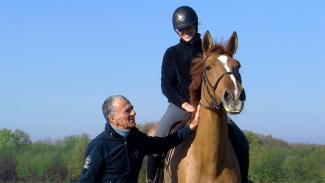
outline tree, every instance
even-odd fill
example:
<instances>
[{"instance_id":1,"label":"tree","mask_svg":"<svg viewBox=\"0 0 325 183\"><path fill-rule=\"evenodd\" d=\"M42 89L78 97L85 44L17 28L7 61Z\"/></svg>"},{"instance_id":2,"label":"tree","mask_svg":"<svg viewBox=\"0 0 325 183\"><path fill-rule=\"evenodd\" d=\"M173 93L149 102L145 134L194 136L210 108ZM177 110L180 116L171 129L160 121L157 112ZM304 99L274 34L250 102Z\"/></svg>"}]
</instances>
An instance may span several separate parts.
<instances>
[{"instance_id":1,"label":"tree","mask_svg":"<svg viewBox=\"0 0 325 183\"><path fill-rule=\"evenodd\" d=\"M261 155L255 163L255 166L252 162L253 167L251 167L251 171L253 172L254 177L252 177L254 181L255 180L259 182L269 183L280 182L282 181L284 177L284 173L282 168L282 164L284 160L286 155L284 151L280 149L275 149L267 148L263 150Z\"/></svg>"},{"instance_id":2,"label":"tree","mask_svg":"<svg viewBox=\"0 0 325 183\"><path fill-rule=\"evenodd\" d=\"M0 182L2 181L6 182L10 182L11 181L15 182L16 178L16 172L15 174L16 166L16 161L11 157L6 155L2 155L1 157L0 155Z\"/></svg>"},{"instance_id":3,"label":"tree","mask_svg":"<svg viewBox=\"0 0 325 183\"><path fill-rule=\"evenodd\" d=\"M31 147L22 153L18 156L17 157L17 174L20 179L26 181L38 182L39 181L45 181L49 179L49 169L51 165L54 161L56 161L54 157L56 152L54 146L49 144L44 144L40 142L31 145Z\"/></svg>"},{"instance_id":4,"label":"tree","mask_svg":"<svg viewBox=\"0 0 325 183\"><path fill-rule=\"evenodd\" d=\"M16 162L15 158L17 154L23 152L31 143L31 141L29 135L24 132L20 130L15 130L12 134L11 130L5 129L1 129L0 132L0 180L9 181L15 181L16 179Z\"/></svg>"},{"instance_id":5,"label":"tree","mask_svg":"<svg viewBox=\"0 0 325 183\"><path fill-rule=\"evenodd\" d=\"M70 151L68 154L68 162L67 166L69 174L70 180L72 182L77 182L79 176L84 163L85 156L84 155L86 148L90 141L89 135L85 134L84 134L79 137L77 137L75 142L73 146L72 145Z\"/></svg>"}]
</instances>

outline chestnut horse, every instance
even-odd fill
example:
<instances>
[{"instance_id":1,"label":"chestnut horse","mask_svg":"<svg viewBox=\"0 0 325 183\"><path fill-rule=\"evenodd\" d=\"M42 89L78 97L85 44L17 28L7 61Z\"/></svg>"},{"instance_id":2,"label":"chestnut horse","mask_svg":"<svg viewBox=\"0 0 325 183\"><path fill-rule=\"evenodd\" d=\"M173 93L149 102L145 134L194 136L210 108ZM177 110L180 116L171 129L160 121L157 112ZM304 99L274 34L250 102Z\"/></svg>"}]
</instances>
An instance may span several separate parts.
<instances>
[{"instance_id":1,"label":"chestnut horse","mask_svg":"<svg viewBox=\"0 0 325 183\"><path fill-rule=\"evenodd\" d=\"M243 108L245 99L245 93L241 84L241 80L239 72L240 64L233 57L237 49L237 35L234 31L225 45L215 44L208 30L204 35L202 42L202 47L203 53L201 57L193 60L192 75L192 82L190 86L190 101L195 107L200 103L199 120L199 124L195 133L181 144L170 151L166 158L164 172L164 182L179 182L194 183L222 182L229 183L236 182L241 182L239 164L236 156L228 136L228 122L229 118L227 114L237 114L241 112Z\"/></svg>"}]
</instances>

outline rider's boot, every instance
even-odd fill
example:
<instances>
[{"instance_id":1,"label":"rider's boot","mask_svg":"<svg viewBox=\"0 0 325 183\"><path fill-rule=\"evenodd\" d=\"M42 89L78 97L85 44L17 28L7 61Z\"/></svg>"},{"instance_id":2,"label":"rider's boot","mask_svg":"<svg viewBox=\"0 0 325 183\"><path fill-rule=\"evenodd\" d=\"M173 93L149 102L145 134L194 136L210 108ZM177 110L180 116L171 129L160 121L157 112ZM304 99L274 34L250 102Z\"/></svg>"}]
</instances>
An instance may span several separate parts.
<instances>
[{"instance_id":1,"label":"rider's boot","mask_svg":"<svg viewBox=\"0 0 325 183\"><path fill-rule=\"evenodd\" d=\"M241 179L243 183L250 182L252 182L248 179L249 161L249 143L245 135L235 123L231 120L230 121L228 124L228 135L236 155L239 163L241 175Z\"/></svg>"},{"instance_id":2,"label":"rider's boot","mask_svg":"<svg viewBox=\"0 0 325 183\"><path fill-rule=\"evenodd\" d=\"M149 155L147 161L147 176L146 174L147 179L147 183L154 183L155 179L158 169L161 165L162 158L160 154L152 154L154 155Z\"/></svg>"}]
</instances>

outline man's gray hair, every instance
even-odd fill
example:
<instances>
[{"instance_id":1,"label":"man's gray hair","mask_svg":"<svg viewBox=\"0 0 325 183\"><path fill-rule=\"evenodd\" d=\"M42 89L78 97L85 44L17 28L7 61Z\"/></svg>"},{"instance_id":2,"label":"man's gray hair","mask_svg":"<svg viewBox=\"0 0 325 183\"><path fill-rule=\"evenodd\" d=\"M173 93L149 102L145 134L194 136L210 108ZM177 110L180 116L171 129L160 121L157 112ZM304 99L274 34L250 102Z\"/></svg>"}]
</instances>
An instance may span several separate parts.
<instances>
[{"instance_id":1,"label":"man's gray hair","mask_svg":"<svg viewBox=\"0 0 325 183\"><path fill-rule=\"evenodd\" d=\"M114 114L115 112L115 111L113 107L113 102L118 99L123 100L124 100L130 103L130 102L125 96L121 95L111 95L113 96L109 96L104 102L102 106L102 108L103 114L106 120L109 121L108 118L108 117L110 114Z\"/></svg>"}]
</instances>

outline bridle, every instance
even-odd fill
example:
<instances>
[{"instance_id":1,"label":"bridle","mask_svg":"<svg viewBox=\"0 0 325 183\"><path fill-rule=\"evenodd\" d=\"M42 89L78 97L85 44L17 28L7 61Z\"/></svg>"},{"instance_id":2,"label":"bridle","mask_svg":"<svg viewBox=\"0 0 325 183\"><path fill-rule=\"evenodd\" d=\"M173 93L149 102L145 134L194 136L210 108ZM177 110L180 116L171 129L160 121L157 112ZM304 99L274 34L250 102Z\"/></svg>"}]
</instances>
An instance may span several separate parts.
<instances>
[{"instance_id":1,"label":"bridle","mask_svg":"<svg viewBox=\"0 0 325 183\"><path fill-rule=\"evenodd\" d=\"M207 104L207 105L200 102L200 105L203 107L216 113L221 111L222 107L221 104L221 100L219 103L217 100L215 93L211 93L211 88L213 89L212 91L215 91L222 78L226 75L230 75L235 73L231 72L226 72L226 71L220 75L214 84L213 86L211 82L210 82L207 76L206 62L207 60L211 55L211 54L207 56L204 62L205 62L204 66L204 70L202 73L202 82L211 100L211 103ZM206 98L205 94L204 97ZM206 101L208 101L207 99Z\"/></svg>"}]
</instances>

